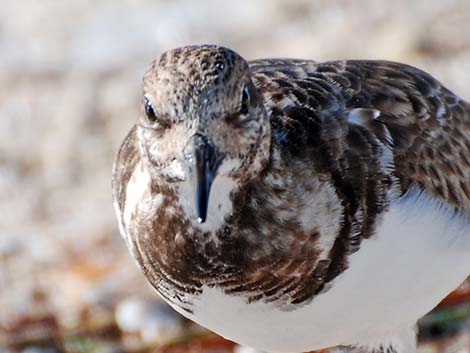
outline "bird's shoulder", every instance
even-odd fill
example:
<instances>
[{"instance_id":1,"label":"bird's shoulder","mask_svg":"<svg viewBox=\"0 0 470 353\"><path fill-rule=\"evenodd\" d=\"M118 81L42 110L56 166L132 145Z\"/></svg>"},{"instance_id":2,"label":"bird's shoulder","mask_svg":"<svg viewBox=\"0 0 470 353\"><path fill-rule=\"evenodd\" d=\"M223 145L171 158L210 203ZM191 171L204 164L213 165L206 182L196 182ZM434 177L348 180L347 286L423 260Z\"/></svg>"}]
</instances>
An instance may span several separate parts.
<instances>
[{"instance_id":1,"label":"bird's shoulder","mask_svg":"<svg viewBox=\"0 0 470 353\"><path fill-rule=\"evenodd\" d=\"M313 61L282 59L266 59L249 62L255 84L264 98L266 108L271 117L274 135L294 152L312 148L337 145L333 151L327 151L336 159L341 159L347 151L354 150L365 164L372 158L370 150L377 143L391 150L394 171L403 192L413 186L418 186L452 205L470 211L470 104L455 95L429 74L412 66L395 62L366 60L349 60L318 63Z\"/></svg>"}]
</instances>

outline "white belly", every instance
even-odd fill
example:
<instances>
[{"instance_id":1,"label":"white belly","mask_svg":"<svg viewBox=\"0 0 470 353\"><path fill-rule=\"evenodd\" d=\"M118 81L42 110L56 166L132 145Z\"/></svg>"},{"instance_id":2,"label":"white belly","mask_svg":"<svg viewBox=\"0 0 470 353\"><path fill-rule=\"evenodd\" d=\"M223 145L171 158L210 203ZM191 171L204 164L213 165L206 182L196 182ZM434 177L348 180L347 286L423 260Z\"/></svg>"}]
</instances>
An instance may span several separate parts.
<instances>
[{"instance_id":1,"label":"white belly","mask_svg":"<svg viewBox=\"0 0 470 353\"><path fill-rule=\"evenodd\" d=\"M470 273L470 220L467 216L454 214L439 201L425 194L410 192L406 196L394 203L385 217L376 237L363 241L361 249L350 257L349 268L334 280L331 287L308 304L291 311L282 311L273 304L258 302L247 304L242 297L223 294L219 289L205 287L202 295L194 299L194 314L181 313L200 324L229 339L261 350L280 352L299 352L345 344L365 343L386 337L414 324L416 320L430 310L448 293L459 285Z\"/></svg>"}]
</instances>

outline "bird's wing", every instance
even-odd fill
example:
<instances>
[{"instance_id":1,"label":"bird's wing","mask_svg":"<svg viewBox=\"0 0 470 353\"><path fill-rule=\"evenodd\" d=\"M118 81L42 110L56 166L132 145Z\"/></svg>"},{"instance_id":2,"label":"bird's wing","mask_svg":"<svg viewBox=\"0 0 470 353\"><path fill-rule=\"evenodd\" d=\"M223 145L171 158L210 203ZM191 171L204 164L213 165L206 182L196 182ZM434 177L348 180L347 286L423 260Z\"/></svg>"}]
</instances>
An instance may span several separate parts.
<instances>
[{"instance_id":1,"label":"bird's wing","mask_svg":"<svg viewBox=\"0 0 470 353\"><path fill-rule=\"evenodd\" d=\"M255 82L264 95L270 110L299 108L310 109L312 115L346 116L350 126L358 123L374 133L382 141L389 144L393 153L394 171L403 192L412 186L423 188L450 204L470 212L470 105L452 93L430 75L416 68L404 64L382 61L341 61L321 63L281 60L274 60L271 65L267 60L253 62L251 66Z\"/></svg>"},{"instance_id":2,"label":"bird's wing","mask_svg":"<svg viewBox=\"0 0 470 353\"><path fill-rule=\"evenodd\" d=\"M381 114L376 118L385 124L393 139L393 147L395 170L404 190L415 184L429 191L443 199L448 203L470 211L470 105L456 96L431 76L413 67L393 63L383 62L373 63L352 61L345 64L344 75L353 75L359 70L362 86L355 92L350 105L359 104L364 107L378 110Z\"/></svg>"}]
</instances>

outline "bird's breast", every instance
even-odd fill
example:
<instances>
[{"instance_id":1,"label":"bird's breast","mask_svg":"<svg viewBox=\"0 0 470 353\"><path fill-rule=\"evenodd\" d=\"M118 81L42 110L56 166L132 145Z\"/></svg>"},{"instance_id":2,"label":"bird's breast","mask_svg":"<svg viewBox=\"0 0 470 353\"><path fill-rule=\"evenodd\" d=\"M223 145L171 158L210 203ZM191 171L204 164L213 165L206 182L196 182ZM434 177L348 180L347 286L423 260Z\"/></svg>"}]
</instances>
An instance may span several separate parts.
<instances>
[{"instance_id":1,"label":"bird's breast","mask_svg":"<svg viewBox=\"0 0 470 353\"><path fill-rule=\"evenodd\" d=\"M289 306L288 310L277 302L268 302L262 299L251 303L244 294L228 293L220 286L202 286L200 294L193 296L192 313L182 312L180 307L171 302L172 306L191 319L229 339L265 351L292 352L306 351L339 345L359 344L391 337L398 331L412 327L417 319L433 308L443 297L465 279L470 270L470 223L467 215L455 211L430 195L412 189L407 195L393 202L384 216L375 236L364 240L360 249L348 257L349 267L328 285L328 290L322 291L311 300ZM275 283L282 281L277 278Z\"/></svg>"},{"instance_id":2,"label":"bird's breast","mask_svg":"<svg viewBox=\"0 0 470 353\"><path fill-rule=\"evenodd\" d=\"M289 306L309 301L323 289L329 278L331 267L331 256L341 224L341 206L330 183L326 180L312 178L307 186L281 186L279 176L271 176L262 184L240 193L233 197L216 195L211 201L230 203L219 208L231 210L220 227L214 230L198 225L187 211L189 201L183 195L156 187L151 183L149 178L143 176L144 170L136 167L136 176L129 181L128 191L133 192L124 212L131 241L131 249L150 281L166 299L176 298L182 307L187 307L191 300L188 295L199 294L203 286L222 288L225 293L244 296L249 303L258 301L278 303L288 310ZM215 194L219 191L215 185Z\"/></svg>"}]
</instances>

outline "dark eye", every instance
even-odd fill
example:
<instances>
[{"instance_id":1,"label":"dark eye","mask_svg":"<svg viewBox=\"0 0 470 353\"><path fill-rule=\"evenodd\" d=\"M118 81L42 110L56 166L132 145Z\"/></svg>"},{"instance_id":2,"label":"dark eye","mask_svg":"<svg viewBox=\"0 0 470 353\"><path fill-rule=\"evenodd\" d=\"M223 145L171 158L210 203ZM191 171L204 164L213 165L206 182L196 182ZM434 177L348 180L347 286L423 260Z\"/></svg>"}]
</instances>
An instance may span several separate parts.
<instances>
[{"instance_id":1,"label":"dark eye","mask_svg":"<svg viewBox=\"0 0 470 353\"><path fill-rule=\"evenodd\" d=\"M244 115L248 114L249 108L250 98L248 90L248 87L245 86L242 91L242 99L241 104L240 113Z\"/></svg>"},{"instance_id":2,"label":"dark eye","mask_svg":"<svg viewBox=\"0 0 470 353\"><path fill-rule=\"evenodd\" d=\"M145 97L144 108L145 108L145 112L147 117L150 122L155 122L157 118L153 107L151 102L150 101L147 97Z\"/></svg>"}]
</instances>

